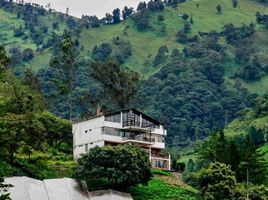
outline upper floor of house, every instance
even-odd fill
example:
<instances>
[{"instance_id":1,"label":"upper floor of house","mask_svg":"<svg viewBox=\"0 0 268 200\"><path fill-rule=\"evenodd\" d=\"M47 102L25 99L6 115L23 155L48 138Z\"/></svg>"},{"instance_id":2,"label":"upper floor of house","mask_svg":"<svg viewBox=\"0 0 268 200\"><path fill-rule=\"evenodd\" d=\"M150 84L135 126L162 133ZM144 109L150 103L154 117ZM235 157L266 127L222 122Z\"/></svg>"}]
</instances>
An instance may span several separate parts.
<instances>
[{"instance_id":1,"label":"upper floor of house","mask_svg":"<svg viewBox=\"0 0 268 200\"><path fill-rule=\"evenodd\" d=\"M115 112L94 117L94 118L80 122L74 123L73 126L73 132L76 132L78 127L80 129L79 132L81 132L81 131L86 133L92 131L93 129L104 128L111 128L128 131L135 132L135 131L141 133L150 133L164 136L168 133L167 132L162 123L143 113L138 110L133 108L133 109L120 110L120 111Z\"/></svg>"},{"instance_id":2,"label":"upper floor of house","mask_svg":"<svg viewBox=\"0 0 268 200\"><path fill-rule=\"evenodd\" d=\"M165 148L165 143L164 138L167 132L163 124L156 120L141 112L136 109L127 109L103 115L103 114L87 120L79 122L73 124L73 140L74 146L77 146L89 143L96 143L100 141L106 141L120 143L132 143L136 142L151 145L158 148Z\"/></svg>"}]
</instances>

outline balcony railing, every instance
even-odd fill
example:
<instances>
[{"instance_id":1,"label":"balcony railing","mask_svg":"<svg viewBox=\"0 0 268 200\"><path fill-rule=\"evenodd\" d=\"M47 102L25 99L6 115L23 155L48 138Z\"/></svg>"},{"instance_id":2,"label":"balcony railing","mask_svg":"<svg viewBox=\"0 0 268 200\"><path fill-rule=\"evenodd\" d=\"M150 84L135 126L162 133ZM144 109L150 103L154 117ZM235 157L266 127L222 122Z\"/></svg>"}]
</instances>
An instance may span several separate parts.
<instances>
[{"instance_id":1,"label":"balcony railing","mask_svg":"<svg viewBox=\"0 0 268 200\"><path fill-rule=\"evenodd\" d=\"M155 143L155 138L150 138L141 136L137 136L133 137L129 136L131 137L123 137L123 141L130 140L134 140L144 142Z\"/></svg>"},{"instance_id":2,"label":"balcony railing","mask_svg":"<svg viewBox=\"0 0 268 200\"><path fill-rule=\"evenodd\" d=\"M154 129L157 127L153 124L144 123L136 121L131 121L131 120L129 121L123 121L123 127L134 127L141 128Z\"/></svg>"}]
</instances>

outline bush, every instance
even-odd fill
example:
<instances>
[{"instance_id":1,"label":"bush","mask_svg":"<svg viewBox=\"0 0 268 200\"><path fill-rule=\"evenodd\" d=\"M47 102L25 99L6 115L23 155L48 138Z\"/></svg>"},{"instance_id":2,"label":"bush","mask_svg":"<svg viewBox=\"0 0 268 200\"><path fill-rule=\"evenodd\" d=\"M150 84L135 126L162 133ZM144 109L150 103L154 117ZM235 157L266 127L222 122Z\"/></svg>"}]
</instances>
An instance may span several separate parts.
<instances>
[{"instance_id":1,"label":"bush","mask_svg":"<svg viewBox=\"0 0 268 200\"><path fill-rule=\"evenodd\" d=\"M138 29L142 31L148 28L149 28L149 15L147 11L143 11L138 13L137 12L134 16L133 14L133 19Z\"/></svg>"},{"instance_id":2,"label":"bush","mask_svg":"<svg viewBox=\"0 0 268 200\"><path fill-rule=\"evenodd\" d=\"M268 188L263 185L257 185L249 184L248 192L250 200L266 200L268 196ZM238 186L235 189L235 193L234 198L237 199L246 199L247 195L247 186L244 184L241 183L236 185Z\"/></svg>"},{"instance_id":3,"label":"bush","mask_svg":"<svg viewBox=\"0 0 268 200\"><path fill-rule=\"evenodd\" d=\"M234 190L236 185L236 181L235 174L231 169L231 167L224 164L223 163L215 162L216 163L211 163L207 169L202 169L199 173L199 187L204 198L205 199L232 199L234 195Z\"/></svg>"},{"instance_id":4,"label":"bush","mask_svg":"<svg viewBox=\"0 0 268 200\"><path fill-rule=\"evenodd\" d=\"M86 181L89 190L110 189L114 189L124 191L131 186L141 183L142 184L147 184L151 177L150 164L149 160L148 155L144 150L136 146L132 145L119 145L115 147L110 146L100 147L95 147L90 150L88 154L83 155L78 161L79 166L75 168L74 174L75 178L81 179Z\"/></svg>"}]
</instances>

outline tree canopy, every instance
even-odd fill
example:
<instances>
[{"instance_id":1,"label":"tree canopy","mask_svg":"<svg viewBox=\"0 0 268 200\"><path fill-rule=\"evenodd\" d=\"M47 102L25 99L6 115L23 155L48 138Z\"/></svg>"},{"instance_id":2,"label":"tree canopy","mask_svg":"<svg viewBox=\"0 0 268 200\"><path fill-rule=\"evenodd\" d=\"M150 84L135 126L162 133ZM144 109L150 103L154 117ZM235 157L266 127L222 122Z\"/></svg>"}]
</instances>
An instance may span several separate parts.
<instances>
[{"instance_id":1,"label":"tree canopy","mask_svg":"<svg viewBox=\"0 0 268 200\"><path fill-rule=\"evenodd\" d=\"M149 160L148 154L142 149L136 146L132 145L120 145L116 146L95 147L90 149L89 152L82 156L78 161L78 165L75 170L75 177L86 181L89 189L91 190L106 189L115 189L123 191L129 187L140 183L143 184L147 184L151 177L150 167L151 167Z\"/></svg>"}]
</instances>

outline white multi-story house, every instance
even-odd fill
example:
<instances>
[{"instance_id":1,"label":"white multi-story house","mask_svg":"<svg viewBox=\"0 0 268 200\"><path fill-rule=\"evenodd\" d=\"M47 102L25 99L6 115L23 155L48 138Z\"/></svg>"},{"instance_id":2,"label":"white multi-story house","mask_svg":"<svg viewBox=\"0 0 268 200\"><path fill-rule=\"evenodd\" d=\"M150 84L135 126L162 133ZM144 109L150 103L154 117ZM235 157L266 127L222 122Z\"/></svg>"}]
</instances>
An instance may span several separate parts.
<instances>
[{"instance_id":1,"label":"white multi-story house","mask_svg":"<svg viewBox=\"0 0 268 200\"><path fill-rule=\"evenodd\" d=\"M125 144L136 144L148 151L149 157L153 168L159 168L167 170L170 170L170 155L163 155L163 151L165 147L164 137L166 136L167 132L162 123L144 114L136 109L127 109L112 113L103 115L101 112L97 111L97 116L82 122L73 123L73 150L74 158L77 159L81 155L87 152L91 148L98 146Z\"/></svg>"}]
</instances>

